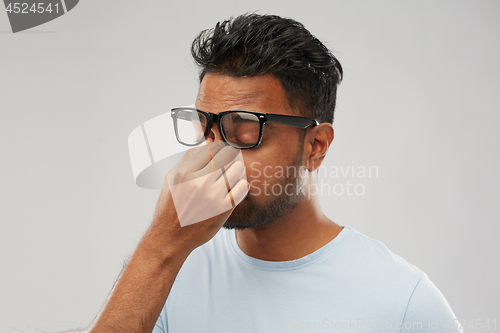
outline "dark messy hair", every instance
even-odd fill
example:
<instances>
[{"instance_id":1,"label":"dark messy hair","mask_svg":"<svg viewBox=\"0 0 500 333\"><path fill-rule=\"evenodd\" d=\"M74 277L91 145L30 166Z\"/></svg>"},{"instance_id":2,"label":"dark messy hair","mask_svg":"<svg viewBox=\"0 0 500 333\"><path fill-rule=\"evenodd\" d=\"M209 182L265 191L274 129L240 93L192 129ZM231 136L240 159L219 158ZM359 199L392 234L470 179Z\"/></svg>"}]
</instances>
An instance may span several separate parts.
<instances>
[{"instance_id":1,"label":"dark messy hair","mask_svg":"<svg viewBox=\"0 0 500 333\"><path fill-rule=\"evenodd\" d=\"M214 28L202 31L192 43L191 52L196 63L201 67L200 83L207 73L219 73L234 77L253 76L271 74L278 78L286 92L289 103L292 109L298 109L302 116L313 118L319 121L332 123L336 101L337 86L342 81L343 69L335 56L315 37L300 23L292 19L271 15L245 14L222 22L218 22Z\"/></svg>"}]
</instances>

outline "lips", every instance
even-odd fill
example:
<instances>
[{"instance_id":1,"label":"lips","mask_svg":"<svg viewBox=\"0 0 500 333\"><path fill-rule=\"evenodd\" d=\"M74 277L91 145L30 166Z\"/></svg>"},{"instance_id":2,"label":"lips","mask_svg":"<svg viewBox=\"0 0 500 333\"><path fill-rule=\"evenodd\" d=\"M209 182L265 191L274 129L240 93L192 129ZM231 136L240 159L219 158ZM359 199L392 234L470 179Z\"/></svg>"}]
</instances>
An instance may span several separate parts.
<instances>
[{"instance_id":1,"label":"lips","mask_svg":"<svg viewBox=\"0 0 500 333\"><path fill-rule=\"evenodd\" d=\"M76 6L79 0L28 0L4 0L4 3L10 23L13 33L29 29L38 26L55 19L63 15L68 12Z\"/></svg>"}]
</instances>

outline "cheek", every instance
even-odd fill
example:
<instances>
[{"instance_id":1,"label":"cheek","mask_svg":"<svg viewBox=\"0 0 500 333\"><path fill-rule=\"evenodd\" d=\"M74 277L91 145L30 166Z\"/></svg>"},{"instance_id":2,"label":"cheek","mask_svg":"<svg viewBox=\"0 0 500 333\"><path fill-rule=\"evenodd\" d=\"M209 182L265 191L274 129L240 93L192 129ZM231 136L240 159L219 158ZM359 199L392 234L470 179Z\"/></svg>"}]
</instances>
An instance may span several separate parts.
<instances>
[{"instance_id":1,"label":"cheek","mask_svg":"<svg viewBox=\"0 0 500 333\"><path fill-rule=\"evenodd\" d=\"M243 158L245 164L246 170L247 181L251 184L250 193L256 197L261 197L267 188L269 192L270 185L283 181L283 177L285 177L287 170L294 158L298 148L289 144L294 138L282 139L279 143L270 140L262 143L258 148L254 149L242 150Z\"/></svg>"},{"instance_id":2,"label":"cheek","mask_svg":"<svg viewBox=\"0 0 500 333\"><path fill-rule=\"evenodd\" d=\"M274 163L270 165L269 161L265 162L261 160L259 161L254 161L246 159L245 160L247 181L250 183L250 193L256 202L264 202L271 192L271 188L273 185L282 181L281 177L283 177L283 172L279 172L286 169L286 165L285 168ZM274 160L271 162L278 162Z\"/></svg>"}]
</instances>

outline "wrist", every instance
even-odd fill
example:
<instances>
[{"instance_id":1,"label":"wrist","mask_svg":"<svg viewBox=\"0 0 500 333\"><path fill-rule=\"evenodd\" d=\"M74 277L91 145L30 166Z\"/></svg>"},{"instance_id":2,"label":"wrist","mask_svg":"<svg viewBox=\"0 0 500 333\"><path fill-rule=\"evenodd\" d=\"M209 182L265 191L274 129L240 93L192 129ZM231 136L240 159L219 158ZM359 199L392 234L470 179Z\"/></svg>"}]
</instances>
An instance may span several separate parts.
<instances>
[{"instance_id":1,"label":"wrist","mask_svg":"<svg viewBox=\"0 0 500 333\"><path fill-rule=\"evenodd\" d=\"M180 261L181 265L193 250L178 238L175 234L173 230L165 230L164 223L153 220L150 226L139 243L136 250L140 255L142 260L149 260L154 259L161 264L168 264Z\"/></svg>"}]
</instances>

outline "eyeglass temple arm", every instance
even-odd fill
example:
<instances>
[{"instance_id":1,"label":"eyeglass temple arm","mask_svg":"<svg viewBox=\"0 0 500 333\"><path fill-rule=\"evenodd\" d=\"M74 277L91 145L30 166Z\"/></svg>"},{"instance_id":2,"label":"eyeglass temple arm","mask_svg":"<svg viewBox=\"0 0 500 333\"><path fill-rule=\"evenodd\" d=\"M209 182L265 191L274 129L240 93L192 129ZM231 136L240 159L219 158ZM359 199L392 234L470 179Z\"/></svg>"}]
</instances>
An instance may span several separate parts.
<instances>
[{"instance_id":1,"label":"eyeglass temple arm","mask_svg":"<svg viewBox=\"0 0 500 333\"><path fill-rule=\"evenodd\" d=\"M270 122L280 124L287 125L304 129L312 125L314 126L320 124L315 119L311 119L309 118L292 116L284 115L266 114L267 121Z\"/></svg>"}]
</instances>

